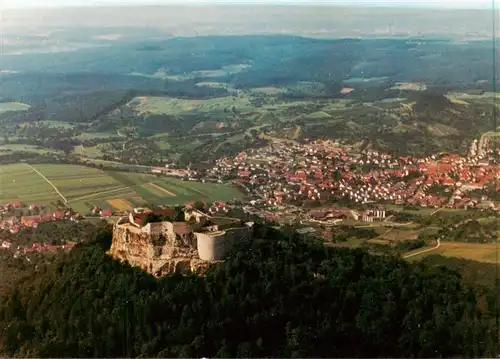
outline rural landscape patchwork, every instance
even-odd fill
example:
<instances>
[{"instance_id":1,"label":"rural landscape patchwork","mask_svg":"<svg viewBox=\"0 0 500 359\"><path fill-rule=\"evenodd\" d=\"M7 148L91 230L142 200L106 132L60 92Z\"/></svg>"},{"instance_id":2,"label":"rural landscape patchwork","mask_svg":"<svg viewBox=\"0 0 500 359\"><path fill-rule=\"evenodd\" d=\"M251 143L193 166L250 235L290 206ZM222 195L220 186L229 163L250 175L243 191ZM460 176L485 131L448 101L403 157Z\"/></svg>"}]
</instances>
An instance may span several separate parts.
<instances>
[{"instance_id":1,"label":"rural landscape patchwork","mask_svg":"<svg viewBox=\"0 0 500 359\"><path fill-rule=\"evenodd\" d=\"M198 182L185 182L178 179L166 177L159 177L152 174L139 173L106 171L96 168L74 165L46 164L32 165L23 163L2 166L2 186L1 201L7 203L13 201L18 201L23 203L44 205L45 208L56 210L58 202L62 202L78 213L87 214L91 209L96 207L120 211L131 210L136 207L158 205L170 205L181 204L199 200L210 201L217 199L224 201L242 198L242 193L231 187L218 184L202 184Z\"/></svg>"},{"instance_id":2,"label":"rural landscape patchwork","mask_svg":"<svg viewBox=\"0 0 500 359\"><path fill-rule=\"evenodd\" d=\"M2 16L2 49L0 71L0 356L16 357L497 357L500 353L500 260L500 134L498 85L494 9L423 8L409 3L381 7L335 5L331 5L181 4L6 9Z\"/></svg>"}]
</instances>

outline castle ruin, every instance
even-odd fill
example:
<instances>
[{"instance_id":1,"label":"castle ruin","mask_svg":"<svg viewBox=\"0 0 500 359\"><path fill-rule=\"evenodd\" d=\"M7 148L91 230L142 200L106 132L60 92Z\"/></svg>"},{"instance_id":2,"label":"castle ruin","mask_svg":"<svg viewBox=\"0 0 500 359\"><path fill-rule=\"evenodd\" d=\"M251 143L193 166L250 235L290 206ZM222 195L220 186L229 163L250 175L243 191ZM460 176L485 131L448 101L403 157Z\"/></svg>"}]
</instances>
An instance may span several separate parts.
<instances>
[{"instance_id":1,"label":"castle ruin","mask_svg":"<svg viewBox=\"0 0 500 359\"><path fill-rule=\"evenodd\" d=\"M235 243L251 239L253 234L253 222L242 223L240 220L222 217L210 217L201 212L194 210L186 210L184 222L171 222L167 221L142 224L147 213L130 213L128 217L122 217L114 224L112 244L108 254L117 259L137 267L157 277L161 277L170 273L181 273L196 272L212 263L224 260Z\"/></svg>"}]
</instances>

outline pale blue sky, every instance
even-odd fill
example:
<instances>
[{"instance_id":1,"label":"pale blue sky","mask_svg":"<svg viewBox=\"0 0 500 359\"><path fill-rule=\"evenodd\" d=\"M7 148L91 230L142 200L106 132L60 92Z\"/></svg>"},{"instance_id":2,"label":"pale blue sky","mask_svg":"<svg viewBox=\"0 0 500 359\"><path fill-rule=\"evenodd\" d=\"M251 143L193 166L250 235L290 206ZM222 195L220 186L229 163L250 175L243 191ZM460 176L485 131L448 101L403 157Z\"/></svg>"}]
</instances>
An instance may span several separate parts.
<instances>
[{"instance_id":1,"label":"pale blue sky","mask_svg":"<svg viewBox=\"0 0 500 359\"><path fill-rule=\"evenodd\" d=\"M455 7L459 8L468 7L476 7L480 8L491 7L492 0L349 0L267 0L191 0L0 0L0 8L19 8L42 7L76 6L91 5L121 5L125 4L129 5L156 4L201 3L207 4L212 3L276 3L298 3L303 4L320 3L324 4L375 5L391 5L406 6L411 5L449 7ZM500 0L495 1L500 4Z\"/></svg>"}]
</instances>

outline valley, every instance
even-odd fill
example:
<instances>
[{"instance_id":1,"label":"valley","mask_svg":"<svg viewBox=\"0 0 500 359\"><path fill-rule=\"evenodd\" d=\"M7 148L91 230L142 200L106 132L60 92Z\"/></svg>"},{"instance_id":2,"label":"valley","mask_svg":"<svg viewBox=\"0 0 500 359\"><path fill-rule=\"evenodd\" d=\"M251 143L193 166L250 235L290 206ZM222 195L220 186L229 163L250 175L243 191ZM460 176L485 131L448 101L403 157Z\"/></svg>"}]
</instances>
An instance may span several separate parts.
<instances>
[{"instance_id":1,"label":"valley","mask_svg":"<svg viewBox=\"0 0 500 359\"><path fill-rule=\"evenodd\" d=\"M116 68L103 77L94 73L95 62L85 61L86 76L69 71L66 76L59 76L45 65L43 73L22 63L5 62L13 68L4 74L0 107L0 159L2 178L1 202L18 201L28 204L38 203L53 211L62 204L83 215L89 215L94 208L119 213L143 206L177 205L197 200L230 202L269 199L269 193L253 192L252 186L236 172L228 174L221 168L210 174L220 161L255 151L280 151L284 148L306 149L325 141L335 143L353 170L369 173L379 167L373 163L356 164L362 158L376 154L395 159L412 158L415 163L447 152L474 160L473 167L482 161L495 166L491 152L496 142L493 111L497 98L486 78L487 62L468 62L474 77L467 72L455 73L457 62L465 60L454 55L458 47L465 51L486 52L489 46L481 41L457 45L442 41L411 42L395 39L321 40L291 36L248 36L229 38L213 36L202 39L153 40L146 45L123 43L117 37L108 48L78 50L64 54L64 64L59 52L40 58L40 66L49 61L61 70L83 57L97 61L104 55L114 59ZM436 228L405 226L384 221L385 225L375 229L378 235L363 242L365 247L383 249L433 233L427 240L432 247ZM282 223L310 217L299 207L279 211ZM329 210L328 204L357 208L340 197L328 195L321 205ZM324 162L324 173L340 167L334 150L331 161ZM391 62L399 64L391 70L378 68L376 64L390 60L383 52L389 50ZM442 52L443 59L437 69L430 65L436 49ZM320 64L326 52L332 51L336 65ZM298 170L296 154L289 153L283 159ZM363 221L344 219L343 225L362 227L368 225ZM397 162L398 171L412 166L407 163ZM220 48L216 54L208 51L212 45ZM287 211L303 213L288 218ZM186 57L185 47L190 47L190 56ZM369 49L376 55L366 58ZM268 216L269 208L260 212ZM108 71L103 62L100 69ZM247 165L258 165L258 160Z\"/></svg>"},{"instance_id":2,"label":"valley","mask_svg":"<svg viewBox=\"0 0 500 359\"><path fill-rule=\"evenodd\" d=\"M415 358L498 357L500 180L499 80L496 71L495 9L455 9L457 2L443 7L397 1L382 5L296 2L289 4L180 4L159 0L157 5L110 0L96 6L72 7L83 0L36 2L29 0L6 0L2 10L2 44L0 82L0 357L203 358L408 357ZM12 4L26 8L11 11Z\"/></svg>"}]
</instances>

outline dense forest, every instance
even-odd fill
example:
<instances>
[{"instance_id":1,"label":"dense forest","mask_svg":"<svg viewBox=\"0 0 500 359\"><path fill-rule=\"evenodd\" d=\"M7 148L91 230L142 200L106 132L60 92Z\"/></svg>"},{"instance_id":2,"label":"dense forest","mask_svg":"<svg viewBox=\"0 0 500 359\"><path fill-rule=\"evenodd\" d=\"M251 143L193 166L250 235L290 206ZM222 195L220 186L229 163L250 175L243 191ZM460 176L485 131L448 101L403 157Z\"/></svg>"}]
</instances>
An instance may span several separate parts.
<instances>
[{"instance_id":1,"label":"dense forest","mask_svg":"<svg viewBox=\"0 0 500 359\"><path fill-rule=\"evenodd\" d=\"M18 152L20 145L37 146L32 151L47 149L66 157L76 154L85 155L92 152L101 159L137 164L160 165L167 159L183 165L205 162L265 145L270 141L260 134L300 141L307 139L337 139L356 145L363 139L363 147L400 155L424 156L441 151L467 152L471 141L494 128L492 108L487 91L491 89L491 46L489 42L408 41L404 39L316 39L294 36L208 36L137 42L120 42L104 47L82 49L70 52L39 54L7 55L2 58L4 68L14 72L2 73L1 102L21 102L29 106L20 111L0 111L0 141ZM461 104L444 97L450 91L478 94L473 103ZM134 98L151 96L169 98L150 107L130 103ZM426 93L398 87L397 82L426 84ZM256 91L257 86L266 88L270 93ZM353 92L341 92L345 87Z\"/></svg>"},{"instance_id":2,"label":"dense forest","mask_svg":"<svg viewBox=\"0 0 500 359\"><path fill-rule=\"evenodd\" d=\"M102 229L90 243L78 245L72 252L51 265L41 268L38 276L25 279L0 300L0 344L5 355L20 357L333 357L471 357L492 356L498 353L497 343L498 331L494 324L495 296L491 290L473 287L463 282L459 274L440 266L407 263L395 257L373 256L362 250L326 249L318 243L302 241L291 231L278 231L261 226L257 230L261 239L239 244L226 262L211 267L201 276L187 276L173 275L157 280L140 270L123 265L105 255L105 250L110 244L110 232Z\"/></svg>"},{"instance_id":3,"label":"dense forest","mask_svg":"<svg viewBox=\"0 0 500 359\"><path fill-rule=\"evenodd\" d=\"M237 88L244 89L261 86L277 86L293 84L299 81L318 81L324 84L328 93L337 93L342 81L358 77L380 79L371 83L374 91L378 92L380 85L393 81L423 81L434 87L473 88L489 89L492 84L477 82L491 78L491 44L488 40L460 44L444 41L409 42L405 39L346 39L324 40L293 36L205 36L134 43L119 43L113 46L82 49L76 51L40 54L7 55L2 57L3 68L20 72L2 76L1 97L27 102L31 104L40 103L64 91L68 94L99 90L114 90L163 91L170 96L192 98L222 96L228 92L223 89L218 89L195 86L196 82L207 81L228 82ZM350 83L356 88L358 84Z\"/></svg>"}]
</instances>

